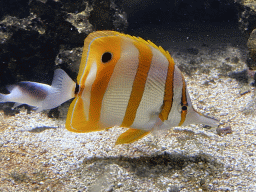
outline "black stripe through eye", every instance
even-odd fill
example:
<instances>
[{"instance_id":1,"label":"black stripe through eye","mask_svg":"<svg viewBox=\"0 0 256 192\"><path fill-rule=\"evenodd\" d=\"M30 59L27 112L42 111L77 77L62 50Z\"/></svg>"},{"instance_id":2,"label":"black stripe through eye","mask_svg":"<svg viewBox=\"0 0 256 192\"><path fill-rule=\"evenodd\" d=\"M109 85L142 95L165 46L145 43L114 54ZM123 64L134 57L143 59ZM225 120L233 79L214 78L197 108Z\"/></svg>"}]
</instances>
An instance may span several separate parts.
<instances>
[{"instance_id":1,"label":"black stripe through eye","mask_svg":"<svg viewBox=\"0 0 256 192\"><path fill-rule=\"evenodd\" d=\"M104 54L103 52L102 58L102 62L105 63L109 62L112 58L112 54L109 52L105 52Z\"/></svg>"},{"instance_id":2,"label":"black stripe through eye","mask_svg":"<svg viewBox=\"0 0 256 192\"><path fill-rule=\"evenodd\" d=\"M187 110L187 106L183 105L185 106L182 106L182 111L183 111Z\"/></svg>"}]
</instances>

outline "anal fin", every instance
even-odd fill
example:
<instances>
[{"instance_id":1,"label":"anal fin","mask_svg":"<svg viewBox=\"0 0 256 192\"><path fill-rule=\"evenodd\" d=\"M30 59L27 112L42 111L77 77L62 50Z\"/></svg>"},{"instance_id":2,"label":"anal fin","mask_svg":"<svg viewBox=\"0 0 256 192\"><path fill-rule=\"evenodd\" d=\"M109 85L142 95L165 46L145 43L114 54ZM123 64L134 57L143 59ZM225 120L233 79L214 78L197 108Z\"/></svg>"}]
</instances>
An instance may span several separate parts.
<instances>
[{"instance_id":1,"label":"anal fin","mask_svg":"<svg viewBox=\"0 0 256 192\"><path fill-rule=\"evenodd\" d=\"M150 131L145 131L137 129L134 129L130 128L130 129L120 135L117 140L115 144L116 145L128 143L131 143L135 141L140 139L150 133L148 132Z\"/></svg>"}]
</instances>

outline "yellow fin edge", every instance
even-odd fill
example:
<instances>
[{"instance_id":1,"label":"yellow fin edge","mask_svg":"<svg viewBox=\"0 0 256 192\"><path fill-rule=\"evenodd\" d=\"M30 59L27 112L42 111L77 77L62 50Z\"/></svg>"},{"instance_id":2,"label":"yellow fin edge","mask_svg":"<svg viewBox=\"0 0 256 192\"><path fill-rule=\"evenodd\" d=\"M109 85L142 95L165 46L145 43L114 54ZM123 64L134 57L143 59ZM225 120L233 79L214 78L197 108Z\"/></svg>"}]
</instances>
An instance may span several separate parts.
<instances>
[{"instance_id":1,"label":"yellow fin edge","mask_svg":"<svg viewBox=\"0 0 256 192\"><path fill-rule=\"evenodd\" d=\"M122 144L126 144L131 143L142 138L151 132L147 131L145 131L137 129L131 129L130 127L130 129L120 135L117 140L115 144L116 145Z\"/></svg>"},{"instance_id":2,"label":"yellow fin edge","mask_svg":"<svg viewBox=\"0 0 256 192\"><path fill-rule=\"evenodd\" d=\"M120 33L115 31L111 31L111 34L114 34L130 38L140 42L151 46L158 50L168 59L170 63L174 64L173 58L171 56L169 52L164 50L161 46L158 46L149 40L144 40L143 38L139 37L132 36L127 34Z\"/></svg>"}]
</instances>

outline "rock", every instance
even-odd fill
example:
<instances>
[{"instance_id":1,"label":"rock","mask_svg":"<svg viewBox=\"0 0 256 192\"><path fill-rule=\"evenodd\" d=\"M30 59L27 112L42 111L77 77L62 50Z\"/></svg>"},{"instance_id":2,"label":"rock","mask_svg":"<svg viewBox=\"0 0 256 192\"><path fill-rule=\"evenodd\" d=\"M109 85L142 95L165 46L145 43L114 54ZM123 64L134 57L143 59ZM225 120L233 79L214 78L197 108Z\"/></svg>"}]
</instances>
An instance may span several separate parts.
<instances>
[{"instance_id":1,"label":"rock","mask_svg":"<svg viewBox=\"0 0 256 192\"><path fill-rule=\"evenodd\" d=\"M236 72L236 71L229 73L229 77L233 78L240 82L247 84L248 82L248 74L247 70L242 70L244 71L240 71Z\"/></svg>"},{"instance_id":2,"label":"rock","mask_svg":"<svg viewBox=\"0 0 256 192\"><path fill-rule=\"evenodd\" d=\"M64 68L66 72L67 71L68 71L71 78L76 79L77 74L79 70L80 63L83 49L83 47L77 47L79 48L74 48L70 50L60 48L59 52L55 59L55 65L61 68Z\"/></svg>"},{"instance_id":3,"label":"rock","mask_svg":"<svg viewBox=\"0 0 256 192\"><path fill-rule=\"evenodd\" d=\"M116 6L115 1L111 0L104 0L106 1L100 0L94 0L93 9L90 14L89 20L91 24L92 23L93 23L94 29L97 30L115 29L119 31L123 31L127 28L128 24L126 20L126 16L124 12L118 9L117 4Z\"/></svg>"},{"instance_id":4,"label":"rock","mask_svg":"<svg viewBox=\"0 0 256 192\"><path fill-rule=\"evenodd\" d=\"M249 50L249 55L251 59L252 60L248 60L247 64L249 68L250 69L254 69L255 71L256 67L256 30L254 29L251 33L247 43L247 46Z\"/></svg>"},{"instance_id":5,"label":"rock","mask_svg":"<svg viewBox=\"0 0 256 192\"><path fill-rule=\"evenodd\" d=\"M232 132L232 130L230 126L225 126L227 127L221 127L223 128L218 127L216 130L217 134L221 136L223 134L224 135L233 133Z\"/></svg>"},{"instance_id":6,"label":"rock","mask_svg":"<svg viewBox=\"0 0 256 192\"><path fill-rule=\"evenodd\" d=\"M19 1L16 2L12 1L12 6L8 6L10 1L1 2L0 26L0 69L1 73L0 80L0 92L6 92L4 85L26 80L46 83L50 84L52 79L56 57L62 50L72 50L73 48L82 47L85 37L91 32L96 29L115 30L124 31L127 26L127 21L125 17L125 13L112 1L105 1L102 3L98 0L86 2L82 0L74 2L69 0L55 1L39 1L33 0L28 3L23 4ZM68 61L63 61L62 68L68 68ZM9 9L14 6L17 6L17 9ZM77 71L72 71L76 73Z\"/></svg>"},{"instance_id":7,"label":"rock","mask_svg":"<svg viewBox=\"0 0 256 192\"><path fill-rule=\"evenodd\" d=\"M239 19L238 17L239 26L241 30L242 31L243 31L245 35L249 36L249 35L253 30L256 26L255 22L256 16L256 4L254 0L249 0L243 1L239 0L235 0L236 3L238 3L238 11L239 9L238 15Z\"/></svg>"}]
</instances>

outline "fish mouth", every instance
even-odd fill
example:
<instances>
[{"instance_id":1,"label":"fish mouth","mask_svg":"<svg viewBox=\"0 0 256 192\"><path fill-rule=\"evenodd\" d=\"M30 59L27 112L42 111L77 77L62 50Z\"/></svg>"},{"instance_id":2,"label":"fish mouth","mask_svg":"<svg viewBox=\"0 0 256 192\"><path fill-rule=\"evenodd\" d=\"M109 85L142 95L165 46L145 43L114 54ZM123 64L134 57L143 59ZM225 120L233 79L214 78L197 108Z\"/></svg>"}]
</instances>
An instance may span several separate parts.
<instances>
[{"instance_id":1,"label":"fish mouth","mask_svg":"<svg viewBox=\"0 0 256 192\"><path fill-rule=\"evenodd\" d=\"M193 108L194 111L197 115L196 114L197 118L195 116L195 119L197 119L197 122L195 123L199 124L203 124L203 127L206 128L218 127L219 125L220 120L214 117L209 116L197 111Z\"/></svg>"}]
</instances>

